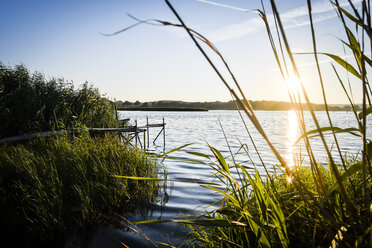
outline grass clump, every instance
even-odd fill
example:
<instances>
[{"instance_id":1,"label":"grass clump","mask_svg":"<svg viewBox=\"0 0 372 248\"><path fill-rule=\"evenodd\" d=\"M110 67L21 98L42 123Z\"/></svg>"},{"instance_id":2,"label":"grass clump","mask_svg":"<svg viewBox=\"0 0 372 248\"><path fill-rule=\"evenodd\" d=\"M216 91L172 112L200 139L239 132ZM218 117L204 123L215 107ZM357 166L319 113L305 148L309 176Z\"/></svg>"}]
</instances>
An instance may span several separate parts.
<instances>
[{"instance_id":1,"label":"grass clump","mask_svg":"<svg viewBox=\"0 0 372 248\"><path fill-rule=\"evenodd\" d=\"M77 230L83 231L93 224L106 223L112 217L114 213L135 212L138 206L144 206L156 199L157 191L157 185L155 181L142 181L128 180L113 177L112 175L120 175L149 177L156 178L158 170L157 163L139 151L122 144L114 136L107 136L94 139L84 135L79 138L72 138L68 136L63 136L56 138L41 138L18 145L2 145L0 152L0 244L5 247L11 244L23 247L61 247L68 235Z\"/></svg>"},{"instance_id":2,"label":"grass clump","mask_svg":"<svg viewBox=\"0 0 372 248\"><path fill-rule=\"evenodd\" d=\"M331 170L321 167L321 174L327 190L326 194L319 194L310 168L303 166L297 168L294 172L304 187L301 191L294 185L292 180L282 172L273 174L271 178L260 176L258 172L249 170L235 163L231 168L238 167L240 174L240 180L234 180L228 170L224 169L220 162L213 163L213 167L218 171L216 177L221 183L225 197L215 204L219 206L216 210L208 212L200 218L200 224L196 220L194 225L189 225L195 238L196 243L204 247L337 247L340 243L360 247L367 247L370 230L355 222L359 218L363 218L370 210L363 206L363 200L360 196L363 190L363 183L361 167L362 163L355 160L348 164L350 181L345 178L344 185L351 199L358 211L355 216L348 213L339 188L335 187L337 183ZM304 190L311 192L315 199L303 198ZM372 188L372 180L368 178L367 188ZM220 193L222 188L207 187ZM205 219L211 221L209 225L204 224ZM318 208L319 200L323 204ZM341 168L341 173L346 173Z\"/></svg>"}]
</instances>

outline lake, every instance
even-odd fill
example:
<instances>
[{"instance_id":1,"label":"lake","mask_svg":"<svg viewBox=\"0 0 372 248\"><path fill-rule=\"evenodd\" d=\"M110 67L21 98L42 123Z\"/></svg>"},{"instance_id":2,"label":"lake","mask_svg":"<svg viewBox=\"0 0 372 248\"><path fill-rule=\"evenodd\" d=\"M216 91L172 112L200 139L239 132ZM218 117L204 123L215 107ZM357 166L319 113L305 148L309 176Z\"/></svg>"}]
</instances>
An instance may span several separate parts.
<instances>
[{"instance_id":1,"label":"lake","mask_svg":"<svg viewBox=\"0 0 372 248\"><path fill-rule=\"evenodd\" d=\"M245 165L252 166L252 160L260 172L264 173L262 165L250 140L238 111L181 112L161 112L119 111L120 118L130 118L132 125L136 119L140 127L146 124L146 117L150 118L149 123L161 123L164 117L166 125L166 151L191 143L193 144L181 150L171 154L171 156L182 158L199 158L188 154L184 151L193 151L212 155L207 146L208 144L218 149L225 156L231 155L227 143L229 143L232 153L237 153L242 144L247 144L251 162L246 154L241 154L236 157L237 162ZM157 219L182 218L186 214L194 214L198 212L203 212L208 205L220 199L221 195L213 192L197 184L177 182L168 182L166 190L159 198L159 202L153 207L152 216L131 216L130 221ZM294 143L300 135L294 111L256 111L257 116L271 141L289 164L298 164L299 153L302 151L303 164L307 164L304 147L301 143L295 146ZM190 162L171 160L164 160L161 167L166 169L168 179L183 180L195 180L209 182L213 180L213 170L206 165ZM102 227L97 229L90 247L99 247L103 245L107 247L122 247L120 240L131 247L153 247L139 235L118 230ZM141 225L137 226L153 241L167 242L173 245L179 245L183 243L188 232L187 228L174 223L163 223L161 224ZM266 143L247 118L243 118L265 164L270 169L278 162ZM343 154L347 153L351 156L355 156L362 148L361 138L348 134L338 134L339 142ZM341 128L358 127L353 112L331 112L333 125ZM319 162L326 163L326 155L319 138L313 138L311 142L314 153ZM315 112L321 126L329 126L325 112ZM151 144L151 148L160 153L163 149L163 139L159 136L155 146ZM335 148L333 138L329 135L327 141L337 161L337 152ZM311 116L307 111L304 116L308 124L307 131L316 128L311 124ZM150 129L150 144L161 129ZM372 128L370 116L367 130ZM222 130L221 125L226 135L226 140ZM367 136L371 135L370 131L367 131Z\"/></svg>"}]
</instances>

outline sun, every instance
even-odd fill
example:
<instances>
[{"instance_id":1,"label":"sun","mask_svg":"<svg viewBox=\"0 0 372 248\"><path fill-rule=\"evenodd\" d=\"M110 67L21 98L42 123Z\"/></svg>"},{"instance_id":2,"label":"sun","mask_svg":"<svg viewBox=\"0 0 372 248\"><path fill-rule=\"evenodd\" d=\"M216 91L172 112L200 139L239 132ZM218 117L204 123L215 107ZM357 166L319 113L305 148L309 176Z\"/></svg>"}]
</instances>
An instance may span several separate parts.
<instances>
[{"instance_id":1,"label":"sun","mask_svg":"<svg viewBox=\"0 0 372 248\"><path fill-rule=\"evenodd\" d=\"M288 77L285 81L289 91L293 93L297 92L299 90L300 86L300 82L298 78L296 76L292 75Z\"/></svg>"}]
</instances>

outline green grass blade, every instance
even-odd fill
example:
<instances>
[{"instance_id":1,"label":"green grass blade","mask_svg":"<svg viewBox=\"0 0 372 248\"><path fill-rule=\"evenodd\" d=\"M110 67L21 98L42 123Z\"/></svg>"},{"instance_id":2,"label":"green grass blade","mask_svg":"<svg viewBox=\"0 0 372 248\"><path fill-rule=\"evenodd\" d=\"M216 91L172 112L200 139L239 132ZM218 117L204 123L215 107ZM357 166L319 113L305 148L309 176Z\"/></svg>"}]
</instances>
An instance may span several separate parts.
<instances>
[{"instance_id":1,"label":"green grass blade","mask_svg":"<svg viewBox=\"0 0 372 248\"><path fill-rule=\"evenodd\" d=\"M151 224L158 223L173 222L182 224L193 225L207 226L214 227L239 227L246 226L246 224L236 221L231 221L226 219L216 218L209 218L207 219L174 219L156 220L152 220L144 221L134 222L134 224Z\"/></svg>"},{"instance_id":2,"label":"green grass blade","mask_svg":"<svg viewBox=\"0 0 372 248\"><path fill-rule=\"evenodd\" d=\"M164 157L164 156L177 151L182 149L188 146L192 145L192 143L190 143L185 145L184 145L171 150L165 153L160 155L159 157Z\"/></svg>"},{"instance_id":3,"label":"green grass blade","mask_svg":"<svg viewBox=\"0 0 372 248\"><path fill-rule=\"evenodd\" d=\"M325 55L331 58L336 62L343 67L348 71L357 77L357 78L362 79L362 78L358 71L350 64L340 57L336 55L328 53L319 53Z\"/></svg>"},{"instance_id":4,"label":"green grass blade","mask_svg":"<svg viewBox=\"0 0 372 248\"><path fill-rule=\"evenodd\" d=\"M236 199L231 195L224 191L214 187L206 186L202 186L204 187L218 192L222 194L232 202L235 206L239 206L240 205L237 199Z\"/></svg>"},{"instance_id":5,"label":"green grass blade","mask_svg":"<svg viewBox=\"0 0 372 248\"><path fill-rule=\"evenodd\" d=\"M207 155L202 153L196 152L195 152L189 151L191 152L186 152L189 154L205 158L210 160L210 157Z\"/></svg>"},{"instance_id":6,"label":"green grass blade","mask_svg":"<svg viewBox=\"0 0 372 248\"><path fill-rule=\"evenodd\" d=\"M211 150L213 154L218 161L220 165L221 165L224 170L224 171L228 173L228 175L232 175L230 173L229 167L225 159L220 152L216 149L210 146L209 147Z\"/></svg>"},{"instance_id":7,"label":"green grass blade","mask_svg":"<svg viewBox=\"0 0 372 248\"><path fill-rule=\"evenodd\" d=\"M112 177L119 178L131 179L135 180L139 180L154 181L164 181L165 179L152 178L146 177L141 177L129 176L113 175L112 176Z\"/></svg>"},{"instance_id":8,"label":"green grass blade","mask_svg":"<svg viewBox=\"0 0 372 248\"><path fill-rule=\"evenodd\" d=\"M220 219L214 218L216 219L194 219L188 220L190 219L180 220L175 220L174 222L185 224L194 224L203 226L222 227L239 227L246 226L246 224L236 221L232 221L224 219Z\"/></svg>"},{"instance_id":9,"label":"green grass blade","mask_svg":"<svg viewBox=\"0 0 372 248\"><path fill-rule=\"evenodd\" d=\"M340 57L336 55L328 53L323 53L319 52L319 54L325 55L329 57L348 71L354 75L359 79L363 79L362 78L359 72L350 64ZM305 53L295 53L298 54L314 54L312 53L307 52ZM349 44L348 46L350 46ZM352 47L351 49L353 49Z\"/></svg>"},{"instance_id":10,"label":"green grass blade","mask_svg":"<svg viewBox=\"0 0 372 248\"><path fill-rule=\"evenodd\" d=\"M356 128L347 128L343 129L338 127L333 127L334 134L335 133L348 133L352 135L360 137L362 135L358 134L361 131L360 130ZM310 138L319 136L319 130L317 129L313 129L315 130L311 130L302 135L296 140L295 144L296 144L302 139L306 136L307 136ZM323 127L319 129L325 134L328 134L325 132L332 132L332 127ZM354 133L357 132L359 132L358 133ZM309 136L310 135L312 136Z\"/></svg>"},{"instance_id":11,"label":"green grass blade","mask_svg":"<svg viewBox=\"0 0 372 248\"><path fill-rule=\"evenodd\" d=\"M272 211L271 217L276 227L276 230L279 238L281 242L283 247L288 247L289 245L289 241L287 233L286 223L285 222L285 218L281 208L279 204L271 198L270 198L269 202L271 207L271 211Z\"/></svg>"},{"instance_id":12,"label":"green grass blade","mask_svg":"<svg viewBox=\"0 0 372 248\"><path fill-rule=\"evenodd\" d=\"M170 179L166 179L142 177L128 176L116 175L112 175L112 177L119 178L129 179L134 180L155 181L162 181L177 182L188 183L204 185L209 185L222 186L222 185L217 183L211 182L205 182L197 180L192 179L188 180Z\"/></svg>"},{"instance_id":13,"label":"green grass blade","mask_svg":"<svg viewBox=\"0 0 372 248\"><path fill-rule=\"evenodd\" d=\"M152 224L163 223L170 222L173 220L171 219L162 219L158 220L149 220L143 221L133 222L133 224Z\"/></svg>"},{"instance_id":14,"label":"green grass blade","mask_svg":"<svg viewBox=\"0 0 372 248\"><path fill-rule=\"evenodd\" d=\"M355 53L353 54L358 54L358 50L355 47L340 39L341 42L348 47ZM372 60L365 55L363 53L363 58L365 61L365 63L366 61L371 68L372 66ZM359 56L360 58L360 55Z\"/></svg>"},{"instance_id":15,"label":"green grass blade","mask_svg":"<svg viewBox=\"0 0 372 248\"><path fill-rule=\"evenodd\" d=\"M366 115L364 117L363 112L362 110L358 115L359 119L361 120L366 116L372 113L372 106L368 106L370 107L367 107L366 111Z\"/></svg>"},{"instance_id":16,"label":"green grass blade","mask_svg":"<svg viewBox=\"0 0 372 248\"><path fill-rule=\"evenodd\" d=\"M358 162L349 167L341 176L341 180L344 181L348 178L354 174L363 170L363 164L359 162ZM328 188L327 195L333 194L331 193L333 192L339 188L339 187L338 183L334 183L329 189Z\"/></svg>"},{"instance_id":17,"label":"green grass blade","mask_svg":"<svg viewBox=\"0 0 372 248\"><path fill-rule=\"evenodd\" d=\"M331 1L331 3L350 19L352 21L358 25L363 26L361 27L365 27L365 25L359 20L343 8L339 6L341 5L335 3Z\"/></svg>"},{"instance_id":18,"label":"green grass blade","mask_svg":"<svg viewBox=\"0 0 372 248\"><path fill-rule=\"evenodd\" d=\"M353 33L350 30L350 29L345 26L346 31L348 35L350 42L351 43L349 48L352 50L357 61L359 68L362 68L362 64L361 53L360 45Z\"/></svg>"},{"instance_id":19,"label":"green grass blade","mask_svg":"<svg viewBox=\"0 0 372 248\"><path fill-rule=\"evenodd\" d=\"M206 163L205 162L205 161L194 159L181 158L175 157L165 156L167 157L159 157L162 158L169 160L173 160L186 162L190 162L198 164L208 164ZM152 157L159 158L158 156L154 156Z\"/></svg>"},{"instance_id":20,"label":"green grass blade","mask_svg":"<svg viewBox=\"0 0 372 248\"><path fill-rule=\"evenodd\" d=\"M266 194L267 198L266 199L265 194L263 186L261 182L260 177L257 171L257 169L255 169L256 174L255 175L255 179L249 174L247 174L250 184L253 188L254 193L256 202L259 207L260 212L261 216L260 216L262 221L265 223L267 223L268 218L267 217L267 204L266 200L271 196L267 195Z\"/></svg>"},{"instance_id":21,"label":"green grass blade","mask_svg":"<svg viewBox=\"0 0 372 248\"><path fill-rule=\"evenodd\" d=\"M264 225L258 221L252 218L249 218L248 220L250 227L255 234L261 247L271 247L270 243L267 238L264 232L263 233L263 228L262 228Z\"/></svg>"}]
</instances>

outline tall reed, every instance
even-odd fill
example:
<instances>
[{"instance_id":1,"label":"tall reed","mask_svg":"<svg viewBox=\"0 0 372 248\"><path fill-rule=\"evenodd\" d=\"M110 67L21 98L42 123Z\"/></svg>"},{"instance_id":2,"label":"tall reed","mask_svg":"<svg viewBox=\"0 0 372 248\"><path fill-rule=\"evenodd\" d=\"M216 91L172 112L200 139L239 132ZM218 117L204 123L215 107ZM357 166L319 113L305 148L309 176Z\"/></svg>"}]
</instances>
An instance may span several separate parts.
<instances>
[{"instance_id":1,"label":"tall reed","mask_svg":"<svg viewBox=\"0 0 372 248\"><path fill-rule=\"evenodd\" d=\"M372 92L367 75L368 68L372 67L372 59L366 54L366 45L372 46L372 34L370 1L362 0L360 9L356 8L352 0L348 0L352 13L345 10L337 0L329 2L333 5L346 34L347 40L341 40L341 44L352 53L355 60L356 67L337 55L318 51L316 34L312 13L312 2L307 0L308 14L311 32L310 36L315 64L329 126L321 127L296 64L275 0L270 0L270 4L274 23L270 25L263 2L261 10L255 10L264 22L272 51L285 83L291 75L291 70L300 83L300 88L296 90L288 89L288 94L294 107L301 132L299 139L303 141L310 165L299 164L293 167L289 165L273 144L265 132L231 69L220 52L206 37L187 26L170 2L165 2L180 23L174 23L158 20L139 20L133 17L138 22L130 27L143 23L155 25L168 25L183 28L233 97L239 111L244 112L277 158L279 165L274 167L276 172L272 174L266 169L266 175L260 175L256 169L252 171L233 160L229 161L216 149L209 146L213 158L197 152L189 152L188 154L201 157L199 163L208 165L216 171L215 175L224 189L210 185L203 186L220 193L224 197L216 204L220 204L218 210L207 212L202 218L183 220L169 220L189 225L195 237L195 242L206 247L322 247L326 246L333 247L370 247L372 243L372 197L371 192L372 182L371 177L372 143L367 131L367 117L372 111L371 100ZM336 77L350 102L351 107L357 122L357 126L344 129L339 127L335 127L329 112L324 78L319 64L319 56L327 56L333 61L332 66ZM338 132L359 136L362 147L361 157L350 158L342 153L340 143L337 137ZM355 77L359 80L362 91L362 109L359 113L351 92L347 90L345 80L340 77L340 68L345 70L349 76ZM327 155L327 167L323 166L316 158L309 139L318 135ZM217 56L225 67L230 78L225 77L205 50L205 46L210 48ZM309 123L305 122L303 101L310 113L312 123L317 129L308 130ZM336 146L337 155L331 154L331 147L325 136L331 135ZM238 179L231 174L231 169L238 170ZM246 128L248 134L257 152L252 136ZM251 158L243 143L241 148ZM268 167L261 158L262 166ZM129 30L126 28L114 34Z\"/></svg>"},{"instance_id":2,"label":"tall reed","mask_svg":"<svg viewBox=\"0 0 372 248\"><path fill-rule=\"evenodd\" d=\"M226 247L252 247L327 246L349 246L368 247L372 241L371 211L372 207L371 194L371 161L372 155L371 142L367 136L367 115L372 112L371 101L371 90L367 75L367 68L372 66L371 60L365 53L365 44L371 44L370 4L366 0L362 1L361 10L356 9L352 1L348 1L354 13L350 13L340 6L338 1L332 2L345 31L348 40L342 42L354 56L357 69L338 55L317 52L317 40L313 23L311 0L307 2L314 58L329 125L325 127L321 127L312 106L296 63L282 22L274 0L270 2L276 29L273 33L263 5L261 10L256 10L265 24L271 47L284 81L289 78L291 70L300 82L300 89L296 91L287 90L295 109L309 161L310 167L303 165L291 168L272 143L266 134L230 68L215 46L202 35L188 27L168 0L164 0L178 20L179 24L164 22L160 23L184 28L189 36L236 101L239 109L243 110L279 161L282 173L268 174L264 177L258 174L256 169L253 173L234 161L228 162L215 148L209 147L214 157L208 164L215 170L225 190L210 186L206 187L221 193L224 199L220 208L204 215L211 222L197 221L191 226L198 241L207 247L221 246ZM345 69L349 74L358 78L361 84L363 95L362 111L358 113L354 102L350 101L359 126L349 129L335 127L329 114L324 82L318 59L320 55L328 56L337 65ZM362 151L361 158L350 160L342 153L336 134L341 132L353 134L353 130L361 137ZM314 134L320 138L327 155L328 168L323 167L316 159L309 138ZM230 75L236 90L231 86L204 49L200 41L210 47L219 57ZM341 164L337 164L325 136L331 134L336 145ZM315 130L308 130L302 103L303 98L311 115ZM334 66L335 73L348 98L353 99L345 87L345 83L339 76L338 69ZM241 178L234 178L229 170L234 167L240 170ZM208 159L205 154L191 153ZM272 34L277 34L277 40Z\"/></svg>"}]
</instances>

